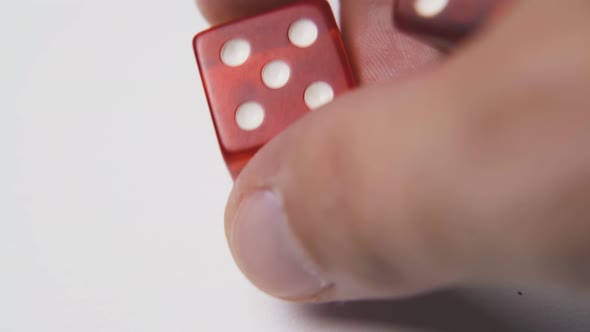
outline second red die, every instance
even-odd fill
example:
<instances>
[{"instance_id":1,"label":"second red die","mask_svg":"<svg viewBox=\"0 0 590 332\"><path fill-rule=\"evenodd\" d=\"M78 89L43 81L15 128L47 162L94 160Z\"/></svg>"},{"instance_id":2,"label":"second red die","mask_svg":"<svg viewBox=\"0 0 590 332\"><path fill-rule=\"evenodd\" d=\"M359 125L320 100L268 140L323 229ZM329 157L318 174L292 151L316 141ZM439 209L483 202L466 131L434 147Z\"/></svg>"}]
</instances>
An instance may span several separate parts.
<instances>
[{"instance_id":1,"label":"second red die","mask_svg":"<svg viewBox=\"0 0 590 332\"><path fill-rule=\"evenodd\" d=\"M243 19L210 29L197 35L194 40L194 48L203 84L222 153L232 176L236 178L250 158L266 143L303 115L323 106L355 86L354 78L336 21L328 2L321 0L305 0L249 18Z\"/></svg>"}]
</instances>

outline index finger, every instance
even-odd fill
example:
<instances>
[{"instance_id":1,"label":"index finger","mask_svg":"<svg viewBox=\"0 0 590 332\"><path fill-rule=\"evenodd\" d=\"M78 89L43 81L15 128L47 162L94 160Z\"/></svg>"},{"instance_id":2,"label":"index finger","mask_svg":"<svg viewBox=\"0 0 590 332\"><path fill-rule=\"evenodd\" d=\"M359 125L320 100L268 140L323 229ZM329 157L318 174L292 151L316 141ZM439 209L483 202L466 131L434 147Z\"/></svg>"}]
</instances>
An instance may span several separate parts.
<instances>
[{"instance_id":1,"label":"index finger","mask_svg":"<svg viewBox=\"0 0 590 332\"><path fill-rule=\"evenodd\" d=\"M219 24L241 17L252 15L272 8L294 2L297 0L196 0L197 5L204 17L212 24Z\"/></svg>"}]
</instances>

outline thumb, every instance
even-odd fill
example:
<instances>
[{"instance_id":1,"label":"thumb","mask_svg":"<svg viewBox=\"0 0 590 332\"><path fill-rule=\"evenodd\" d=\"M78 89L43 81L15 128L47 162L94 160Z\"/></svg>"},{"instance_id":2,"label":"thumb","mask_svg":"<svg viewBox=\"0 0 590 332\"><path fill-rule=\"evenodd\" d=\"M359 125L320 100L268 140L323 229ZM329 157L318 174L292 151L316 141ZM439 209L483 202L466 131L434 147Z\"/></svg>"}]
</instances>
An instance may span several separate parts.
<instances>
[{"instance_id":1,"label":"thumb","mask_svg":"<svg viewBox=\"0 0 590 332\"><path fill-rule=\"evenodd\" d=\"M431 99L408 97L419 86L425 87L428 83L422 82L415 87L386 87L366 89L350 95L296 124L264 148L243 171L236 183L227 209L226 224L228 239L236 261L252 282L268 293L288 300L330 300L380 296L392 283L398 290L388 289L386 295L450 281L450 277L433 270L436 257L427 257L425 245L419 218L425 217L425 194L433 195L433 184L428 184L430 158L437 158L435 149L445 150L438 139L445 135L439 115L446 112ZM431 280L416 280L416 275L436 277ZM428 101L431 105L407 105L418 101ZM416 108L433 111L416 112ZM438 140L439 147L431 146ZM394 96L389 92L398 89Z\"/></svg>"},{"instance_id":2,"label":"thumb","mask_svg":"<svg viewBox=\"0 0 590 332\"><path fill-rule=\"evenodd\" d=\"M274 296L293 301L335 301L404 296L458 283L515 282L529 278L534 281L573 280L583 272L589 274L587 261L590 209L586 204L590 186L586 170L590 168L590 150L572 148L590 140L586 125L589 120L588 92L590 68L584 35L574 32L589 29L582 10L546 2L519 6L496 30L440 68L405 84L387 83L358 90L299 121L262 149L243 171L234 188L226 211L226 230L230 247L239 267L256 286ZM578 111L568 112L558 105L576 106L579 100ZM555 56L563 60L559 66L553 65ZM495 59L482 67L480 59ZM549 127L557 135L546 135ZM544 38L524 38L535 34ZM511 52L500 52L511 45ZM538 21L537 27L526 25Z\"/></svg>"}]
</instances>

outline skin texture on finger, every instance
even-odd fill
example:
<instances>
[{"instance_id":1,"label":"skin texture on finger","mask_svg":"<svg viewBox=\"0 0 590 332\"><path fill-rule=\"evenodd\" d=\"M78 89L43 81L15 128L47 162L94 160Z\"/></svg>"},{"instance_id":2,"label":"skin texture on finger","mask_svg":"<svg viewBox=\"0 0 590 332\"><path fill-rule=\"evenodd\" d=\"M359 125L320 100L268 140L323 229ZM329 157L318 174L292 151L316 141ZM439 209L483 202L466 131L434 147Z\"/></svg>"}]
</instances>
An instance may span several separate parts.
<instances>
[{"instance_id":1,"label":"skin texture on finger","mask_svg":"<svg viewBox=\"0 0 590 332\"><path fill-rule=\"evenodd\" d=\"M498 27L439 69L408 81L367 86L314 113L295 124L260 151L237 181L226 212L226 228L232 252L243 271L254 284L273 295L297 301L333 301L405 296L457 283L493 284L550 283L572 287L589 287L590 217L590 150L585 148L590 142L590 66L588 2L580 0L565 6L550 1L522 2ZM311 268L307 274L321 274L322 288L313 294L278 294L275 282L245 260L233 232L242 220L234 218L242 203L261 189L275 193L284 212L273 213L274 217L285 217ZM248 235L257 242L263 242L266 232ZM268 252L254 257L263 265Z\"/></svg>"},{"instance_id":2,"label":"skin texture on finger","mask_svg":"<svg viewBox=\"0 0 590 332\"><path fill-rule=\"evenodd\" d=\"M392 15L394 7L394 0L341 0L341 13L343 37L358 78L361 84L368 84L393 79L397 79L408 76L419 70L437 63L441 56L441 52L431 46L396 29L392 22Z\"/></svg>"}]
</instances>

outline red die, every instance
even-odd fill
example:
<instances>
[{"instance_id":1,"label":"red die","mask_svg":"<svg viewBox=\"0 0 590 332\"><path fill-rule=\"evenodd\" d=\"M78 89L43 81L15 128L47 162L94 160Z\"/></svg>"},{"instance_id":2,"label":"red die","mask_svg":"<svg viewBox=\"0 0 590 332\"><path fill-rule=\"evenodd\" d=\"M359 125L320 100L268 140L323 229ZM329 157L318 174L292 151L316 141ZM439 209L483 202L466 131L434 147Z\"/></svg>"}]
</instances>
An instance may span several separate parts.
<instances>
[{"instance_id":1,"label":"red die","mask_svg":"<svg viewBox=\"0 0 590 332\"><path fill-rule=\"evenodd\" d=\"M435 42L444 47L452 46L454 43L459 42L473 33L477 28L497 15L504 6L513 0L398 0L395 7L394 20L396 26L403 30L425 37Z\"/></svg>"},{"instance_id":2,"label":"red die","mask_svg":"<svg viewBox=\"0 0 590 332\"><path fill-rule=\"evenodd\" d=\"M304 0L263 14L218 26L197 35L194 40L194 48L206 95L222 153L234 180L248 161L261 147L303 115L330 102L335 97L352 89L355 84L353 75L331 7L325 0Z\"/></svg>"}]
</instances>

